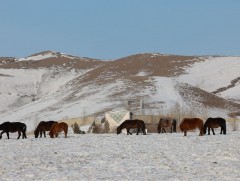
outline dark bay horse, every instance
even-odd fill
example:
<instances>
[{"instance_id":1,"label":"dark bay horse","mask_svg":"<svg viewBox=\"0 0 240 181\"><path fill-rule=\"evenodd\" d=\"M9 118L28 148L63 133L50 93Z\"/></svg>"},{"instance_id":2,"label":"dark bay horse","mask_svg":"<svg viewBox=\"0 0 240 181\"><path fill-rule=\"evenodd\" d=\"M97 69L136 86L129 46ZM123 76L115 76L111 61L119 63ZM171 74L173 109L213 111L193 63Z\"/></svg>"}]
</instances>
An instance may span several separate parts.
<instances>
[{"instance_id":1,"label":"dark bay horse","mask_svg":"<svg viewBox=\"0 0 240 181\"><path fill-rule=\"evenodd\" d=\"M0 139L2 138L2 134L5 133L7 134L7 138L9 139L9 132L11 133L18 132L18 138L16 139L19 139L21 135L22 132L22 139L27 138L26 135L26 128L27 130L26 124L19 122L5 122L0 125L0 130L3 130L0 135Z\"/></svg>"},{"instance_id":2,"label":"dark bay horse","mask_svg":"<svg viewBox=\"0 0 240 181\"><path fill-rule=\"evenodd\" d=\"M161 118L159 121L157 129L158 134L159 133L163 132L161 133L165 132L166 134L166 132L165 128L170 128L170 132L173 133L171 132L176 132L176 126L177 122L176 119L172 118Z\"/></svg>"},{"instance_id":3,"label":"dark bay horse","mask_svg":"<svg viewBox=\"0 0 240 181\"><path fill-rule=\"evenodd\" d=\"M203 133L203 120L202 120L198 118L186 118L182 120L180 124L180 126L179 126L181 131L184 132L184 136L187 136L187 131L189 130L193 130L197 128L198 128L200 132L199 136L205 135Z\"/></svg>"},{"instance_id":4,"label":"dark bay horse","mask_svg":"<svg viewBox=\"0 0 240 181\"><path fill-rule=\"evenodd\" d=\"M146 127L144 121L142 120L135 119L133 120L125 120L121 125L117 127L117 134L120 134L122 131L122 129L126 128L127 132L127 136L128 134L132 135L132 132L131 134L130 129L137 128L137 136L140 130L140 128L145 136L146 134L146 130L145 132Z\"/></svg>"},{"instance_id":5,"label":"dark bay horse","mask_svg":"<svg viewBox=\"0 0 240 181\"><path fill-rule=\"evenodd\" d=\"M41 121L38 125L34 132L35 138L38 138L40 132L40 138L42 138L42 135L43 133L45 138L46 136L46 131L50 131L51 128L54 123L58 123L55 121Z\"/></svg>"},{"instance_id":6,"label":"dark bay horse","mask_svg":"<svg viewBox=\"0 0 240 181\"><path fill-rule=\"evenodd\" d=\"M212 131L213 135L215 135L214 129L212 128L216 128L221 127L220 135L221 133L226 134L226 120L222 118L208 118L204 124L204 128L203 131L205 135L206 133L207 127L208 129L208 135L210 135L210 128Z\"/></svg>"},{"instance_id":7,"label":"dark bay horse","mask_svg":"<svg viewBox=\"0 0 240 181\"><path fill-rule=\"evenodd\" d=\"M59 133L63 131L64 131L65 137L66 138L67 138L68 128L68 127L67 123L63 122L59 122L61 123L54 123L51 128L49 132L50 137L53 138L54 138L54 135L57 139Z\"/></svg>"}]
</instances>

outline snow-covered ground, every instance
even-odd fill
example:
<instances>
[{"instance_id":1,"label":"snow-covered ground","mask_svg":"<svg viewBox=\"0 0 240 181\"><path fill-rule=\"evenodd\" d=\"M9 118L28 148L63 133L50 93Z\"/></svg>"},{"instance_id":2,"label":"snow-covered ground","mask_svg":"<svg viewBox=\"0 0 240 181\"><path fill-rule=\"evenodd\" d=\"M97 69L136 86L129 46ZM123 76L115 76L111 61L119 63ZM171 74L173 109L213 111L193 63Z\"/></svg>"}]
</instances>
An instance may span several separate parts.
<instances>
[{"instance_id":1,"label":"snow-covered ground","mask_svg":"<svg viewBox=\"0 0 240 181\"><path fill-rule=\"evenodd\" d=\"M23 139L16 140L15 134L10 134L10 140L6 140L6 134L1 141L0 158L0 180L98 180L194 180L240 180L240 174L239 170L240 166L240 132L227 132L227 135L220 135L218 129L215 136L198 136L198 132L189 132L187 137L183 137L183 133L163 134L133 135L119 134L93 134L75 135L70 133L68 138L64 138L61 134L59 138L51 139L49 137L35 139L32 135L28 135L28 139L22 140Z\"/></svg>"}]
</instances>

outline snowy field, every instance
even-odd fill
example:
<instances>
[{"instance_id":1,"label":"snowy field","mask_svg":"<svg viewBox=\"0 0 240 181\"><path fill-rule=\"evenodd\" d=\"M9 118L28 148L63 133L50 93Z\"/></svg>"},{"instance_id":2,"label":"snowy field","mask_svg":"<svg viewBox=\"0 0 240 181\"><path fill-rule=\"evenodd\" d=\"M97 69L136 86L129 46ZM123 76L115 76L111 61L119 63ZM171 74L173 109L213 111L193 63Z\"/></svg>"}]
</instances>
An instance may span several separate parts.
<instances>
[{"instance_id":1,"label":"snowy field","mask_svg":"<svg viewBox=\"0 0 240 181\"><path fill-rule=\"evenodd\" d=\"M43 138L34 139L32 135L28 135L28 139L22 140L16 140L16 135L10 134L10 140L6 140L6 134L1 141L1 145L0 154L1 158L0 163L0 180L84 180L240 180L240 131L232 132L228 132L227 135L220 135L217 129L217 135L203 136L198 136L198 132L188 133L188 137L183 137L183 133L163 134L133 135L129 136L125 134L115 135L117 134L95 134L75 135L70 133L68 138L63 138L63 134L57 139Z\"/></svg>"}]
</instances>

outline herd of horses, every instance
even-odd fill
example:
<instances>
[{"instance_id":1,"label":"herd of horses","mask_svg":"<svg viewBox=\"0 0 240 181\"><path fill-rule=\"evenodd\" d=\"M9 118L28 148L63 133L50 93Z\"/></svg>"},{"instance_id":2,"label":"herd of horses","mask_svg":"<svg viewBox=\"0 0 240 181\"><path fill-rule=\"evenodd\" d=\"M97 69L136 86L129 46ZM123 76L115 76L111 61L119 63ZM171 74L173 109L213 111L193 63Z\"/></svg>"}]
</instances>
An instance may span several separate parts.
<instances>
[{"instance_id":1,"label":"herd of horses","mask_svg":"<svg viewBox=\"0 0 240 181\"><path fill-rule=\"evenodd\" d=\"M51 121L41 121L38 125L34 131L35 138L38 138L39 134L41 139L42 135L44 135L45 138L46 136L46 131L49 131L49 135L51 138L58 137L58 134L63 131L65 135L65 139L66 137L67 139L68 127L67 123L63 122L57 123L59 122ZM2 132L0 134L0 139L2 138L2 134L5 133L7 134L7 138L9 139L9 133L19 132L18 133L18 138L16 139L19 139L22 133L22 139L27 138L26 136L26 132L27 128L26 124L19 122L5 122L1 124L0 125L0 130L2 130Z\"/></svg>"},{"instance_id":2,"label":"herd of horses","mask_svg":"<svg viewBox=\"0 0 240 181\"><path fill-rule=\"evenodd\" d=\"M214 128L221 128L220 134L226 134L226 119L220 118L208 118L205 122L199 118L185 118L181 121L179 126L180 130L184 133L184 136L187 136L187 131L198 129L200 131L199 135L201 136L207 133L207 129L210 136L210 129L215 136ZM68 129L68 125L64 122L46 121L41 121L38 125L34 131L35 138L42 137L43 134L46 138L46 131L49 131L49 135L51 138L58 137L59 132L64 132L65 138L67 138ZM0 134L0 139L2 138L2 134L5 133L7 134L7 138L9 139L9 133L18 132L18 140L22 133L22 139L26 138L26 131L27 127L26 124L19 122L5 122L0 125L0 130L3 130ZM146 128L145 124L143 120L135 119L128 119L121 124L117 128L117 134L121 133L123 129L127 129L127 135L132 134L129 129L137 129L137 136L140 131L146 136ZM161 118L158 123L157 130L158 133L166 133L166 129L170 129L170 133L177 132L177 120L172 118Z\"/></svg>"},{"instance_id":3,"label":"herd of horses","mask_svg":"<svg viewBox=\"0 0 240 181\"><path fill-rule=\"evenodd\" d=\"M220 118L208 118L205 123L202 119L198 118L185 118L181 121L179 126L180 130L184 133L184 136L187 136L187 131L198 129L199 129L200 133L198 134L201 136L205 134L206 134L208 128L208 135L210 135L210 128L215 136L214 128L219 128L220 126L221 130L220 134L226 134L226 120L222 118L218 117ZM136 119L134 120L125 120L121 125L117 127L117 134L121 134L122 129L126 129L128 135L131 134L130 129L137 129L137 136L140 130L141 130L144 135L146 134L146 127L144 122L145 121ZM157 128L157 132L160 133L166 133L166 128L170 128L170 133L175 132L177 132L177 120L173 118L161 118L159 121Z\"/></svg>"}]
</instances>

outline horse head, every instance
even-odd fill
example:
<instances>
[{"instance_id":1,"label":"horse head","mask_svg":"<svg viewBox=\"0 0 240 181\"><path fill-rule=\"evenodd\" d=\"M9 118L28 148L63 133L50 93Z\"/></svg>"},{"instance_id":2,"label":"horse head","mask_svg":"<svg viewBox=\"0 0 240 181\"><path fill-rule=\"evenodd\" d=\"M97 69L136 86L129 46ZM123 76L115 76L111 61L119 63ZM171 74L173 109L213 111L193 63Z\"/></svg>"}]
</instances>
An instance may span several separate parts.
<instances>
[{"instance_id":1,"label":"horse head","mask_svg":"<svg viewBox=\"0 0 240 181\"><path fill-rule=\"evenodd\" d=\"M49 133L50 138L54 138L54 134L51 130Z\"/></svg>"},{"instance_id":2,"label":"horse head","mask_svg":"<svg viewBox=\"0 0 240 181\"><path fill-rule=\"evenodd\" d=\"M34 134L36 139L37 137L38 139L39 134L39 130L35 129Z\"/></svg>"},{"instance_id":3,"label":"horse head","mask_svg":"<svg viewBox=\"0 0 240 181\"><path fill-rule=\"evenodd\" d=\"M122 130L120 126L118 127L117 128L117 135L121 133Z\"/></svg>"}]
</instances>

